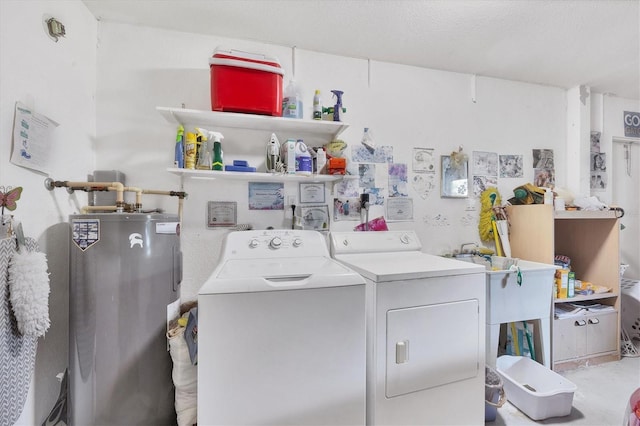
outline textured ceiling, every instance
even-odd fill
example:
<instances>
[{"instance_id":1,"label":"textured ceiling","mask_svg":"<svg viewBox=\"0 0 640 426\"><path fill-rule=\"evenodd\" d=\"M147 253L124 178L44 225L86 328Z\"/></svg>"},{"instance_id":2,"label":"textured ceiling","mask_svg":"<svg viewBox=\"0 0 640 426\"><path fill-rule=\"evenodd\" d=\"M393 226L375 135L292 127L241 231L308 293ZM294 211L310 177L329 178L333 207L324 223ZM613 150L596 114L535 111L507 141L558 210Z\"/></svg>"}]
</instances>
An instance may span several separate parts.
<instances>
[{"instance_id":1,"label":"textured ceiling","mask_svg":"<svg viewBox=\"0 0 640 426\"><path fill-rule=\"evenodd\" d=\"M640 0L377 0L82 0L99 20L110 21L259 41L346 56L384 61L567 88L583 85L590 86L592 91L640 100Z\"/></svg>"}]
</instances>

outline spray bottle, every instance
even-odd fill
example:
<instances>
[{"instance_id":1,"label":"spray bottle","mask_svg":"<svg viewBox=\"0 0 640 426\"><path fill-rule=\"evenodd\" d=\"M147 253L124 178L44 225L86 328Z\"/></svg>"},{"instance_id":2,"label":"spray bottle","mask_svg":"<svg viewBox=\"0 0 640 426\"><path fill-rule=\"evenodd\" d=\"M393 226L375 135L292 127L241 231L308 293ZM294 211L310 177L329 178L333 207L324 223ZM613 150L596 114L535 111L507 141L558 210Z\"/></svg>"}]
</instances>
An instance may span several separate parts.
<instances>
[{"instance_id":1,"label":"spray bottle","mask_svg":"<svg viewBox=\"0 0 640 426\"><path fill-rule=\"evenodd\" d=\"M208 145L210 145L209 140L205 134L206 130L201 129L197 127L198 135L198 139L200 142L197 162L196 169L201 170L211 170L212 164L212 152Z\"/></svg>"},{"instance_id":2,"label":"spray bottle","mask_svg":"<svg viewBox=\"0 0 640 426\"><path fill-rule=\"evenodd\" d=\"M225 137L220 133L211 131L210 134L213 138L214 142L213 143L213 163L212 170L224 170L223 156L223 152L221 144L221 140Z\"/></svg>"},{"instance_id":3,"label":"spray bottle","mask_svg":"<svg viewBox=\"0 0 640 426\"><path fill-rule=\"evenodd\" d=\"M342 121L341 120L342 106L342 96L344 92L339 90L331 90L332 94L333 93L336 98L336 103L334 106L334 112L333 121L338 122Z\"/></svg>"},{"instance_id":4,"label":"spray bottle","mask_svg":"<svg viewBox=\"0 0 640 426\"><path fill-rule=\"evenodd\" d=\"M185 168L184 159L184 129L183 125L179 125L177 133L176 140L174 159L174 167L179 168Z\"/></svg>"}]
</instances>

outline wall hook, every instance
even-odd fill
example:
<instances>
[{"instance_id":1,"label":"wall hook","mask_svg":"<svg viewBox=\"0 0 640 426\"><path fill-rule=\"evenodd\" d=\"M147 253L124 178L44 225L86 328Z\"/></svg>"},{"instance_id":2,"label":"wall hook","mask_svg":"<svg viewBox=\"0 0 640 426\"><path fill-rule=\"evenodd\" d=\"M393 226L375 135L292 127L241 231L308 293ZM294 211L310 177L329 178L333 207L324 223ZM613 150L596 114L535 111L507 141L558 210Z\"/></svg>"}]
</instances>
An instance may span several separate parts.
<instances>
[{"instance_id":1,"label":"wall hook","mask_svg":"<svg viewBox=\"0 0 640 426\"><path fill-rule=\"evenodd\" d=\"M51 16L45 15L43 18L43 23L48 36L57 43L60 37L64 37L66 34L65 26L59 21L55 18Z\"/></svg>"}]
</instances>

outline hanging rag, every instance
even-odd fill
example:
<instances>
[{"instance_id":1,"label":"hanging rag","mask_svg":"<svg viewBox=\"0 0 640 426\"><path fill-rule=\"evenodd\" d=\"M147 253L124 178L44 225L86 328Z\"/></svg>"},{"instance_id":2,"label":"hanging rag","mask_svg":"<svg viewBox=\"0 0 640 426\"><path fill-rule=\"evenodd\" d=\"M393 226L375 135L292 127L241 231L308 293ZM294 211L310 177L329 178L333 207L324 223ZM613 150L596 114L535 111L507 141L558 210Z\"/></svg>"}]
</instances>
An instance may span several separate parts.
<instances>
[{"instance_id":1,"label":"hanging rag","mask_svg":"<svg viewBox=\"0 0 640 426\"><path fill-rule=\"evenodd\" d=\"M10 300L20 333L26 336L43 337L50 325L48 300L50 290L46 254L35 251L31 251L24 248L14 253L9 264L9 278Z\"/></svg>"},{"instance_id":2,"label":"hanging rag","mask_svg":"<svg viewBox=\"0 0 640 426\"><path fill-rule=\"evenodd\" d=\"M8 278L9 262L16 252L16 238L6 238L0 240L0 296L0 414L0 426L12 426L19 418L24 406L30 386L32 374L34 369L37 345L37 337L30 335L22 335L18 329L17 322L11 311ZM35 240L27 238L22 250L37 251L38 247Z\"/></svg>"}]
</instances>

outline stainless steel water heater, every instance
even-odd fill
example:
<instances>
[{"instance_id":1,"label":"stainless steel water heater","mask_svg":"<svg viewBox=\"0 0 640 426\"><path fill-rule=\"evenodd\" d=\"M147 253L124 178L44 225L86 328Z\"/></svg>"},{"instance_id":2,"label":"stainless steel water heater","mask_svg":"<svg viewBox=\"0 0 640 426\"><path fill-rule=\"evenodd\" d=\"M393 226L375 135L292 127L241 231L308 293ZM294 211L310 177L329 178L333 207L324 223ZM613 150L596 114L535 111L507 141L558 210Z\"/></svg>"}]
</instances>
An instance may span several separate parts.
<instances>
[{"instance_id":1,"label":"stainless steel water heater","mask_svg":"<svg viewBox=\"0 0 640 426\"><path fill-rule=\"evenodd\" d=\"M176 423L171 357L167 350L166 329L169 308L177 306L182 272L178 216L165 214L121 213L70 215L71 234L70 255L69 377L70 393L68 414L71 425L167 425Z\"/></svg>"}]
</instances>

